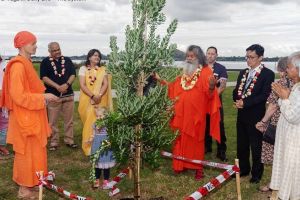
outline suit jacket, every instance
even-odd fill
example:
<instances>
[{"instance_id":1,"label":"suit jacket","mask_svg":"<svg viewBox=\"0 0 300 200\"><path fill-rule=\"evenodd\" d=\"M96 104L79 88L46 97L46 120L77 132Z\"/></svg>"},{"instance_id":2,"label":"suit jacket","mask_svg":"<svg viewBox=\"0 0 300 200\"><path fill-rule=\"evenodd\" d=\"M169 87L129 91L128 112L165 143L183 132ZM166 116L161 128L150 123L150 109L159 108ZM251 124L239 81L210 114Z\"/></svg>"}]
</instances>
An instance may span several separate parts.
<instances>
[{"instance_id":1,"label":"suit jacket","mask_svg":"<svg viewBox=\"0 0 300 200\"><path fill-rule=\"evenodd\" d=\"M254 124L261 120L265 113L266 108L265 106L267 99L270 94L271 90L271 84L274 80L275 76L274 72L269 69L265 67L264 67L261 72L255 84L251 95L243 99L244 105L243 109L238 109L238 115L237 119L244 122ZM240 99L238 96L238 89L241 82L242 77L246 70L247 69L245 69L240 72L237 80L237 84L234 90L233 91L233 101ZM249 86L245 89L247 90Z\"/></svg>"}]
</instances>

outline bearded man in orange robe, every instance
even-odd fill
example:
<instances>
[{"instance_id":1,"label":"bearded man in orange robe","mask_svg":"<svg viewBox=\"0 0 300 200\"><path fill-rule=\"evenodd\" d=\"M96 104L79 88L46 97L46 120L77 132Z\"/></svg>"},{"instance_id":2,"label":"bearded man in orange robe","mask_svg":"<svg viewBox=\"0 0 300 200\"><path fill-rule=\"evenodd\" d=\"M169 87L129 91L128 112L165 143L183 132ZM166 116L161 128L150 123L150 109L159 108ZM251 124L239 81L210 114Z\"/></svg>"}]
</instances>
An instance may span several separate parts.
<instances>
[{"instance_id":1,"label":"bearded man in orange robe","mask_svg":"<svg viewBox=\"0 0 300 200\"><path fill-rule=\"evenodd\" d=\"M173 150L173 155L182 156L189 159L204 160L205 148L205 136L206 114L211 114L210 128L212 137L220 143L220 127L219 129L220 118L219 109L221 105L216 87L215 88L216 81L210 68L206 63L205 55L200 47L195 45L191 45L186 52L186 58L187 62L185 65L182 76L177 77L175 81L171 83L168 83L160 78L158 74L155 74L155 78L163 84L168 85L168 94L170 99L175 100L174 108L175 110L174 116L170 123L172 129L180 131L174 143ZM187 169L193 169L196 170L195 179L199 180L203 178L203 166L201 165L174 159L173 160L173 169L175 173L179 173Z\"/></svg>"},{"instance_id":2,"label":"bearded man in orange robe","mask_svg":"<svg viewBox=\"0 0 300 200\"><path fill-rule=\"evenodd\" d=\"M35 189L38 184L38 180L35 172L42 171L47 174L47 154L46 149L47 139L50 135L50 129L48 123L46 108L46 101L57 101L57 97L51 94L44 94L45 89L36 72L31 61L31 55L35 54L37 46L36 45L37 39L32 33L25 31L21 32L17 33L14 39L14 45L19 51L19 55L12 59L11 59L6 68L4 77L2 95L0 103L1 107L6 107L9 111L9 122L7 136L7 143L12 144L15 155L13 169L13 180L20 186L18 196L19 198L34 199L36 198L38 194Z\"/></svg>"}]
</instances>

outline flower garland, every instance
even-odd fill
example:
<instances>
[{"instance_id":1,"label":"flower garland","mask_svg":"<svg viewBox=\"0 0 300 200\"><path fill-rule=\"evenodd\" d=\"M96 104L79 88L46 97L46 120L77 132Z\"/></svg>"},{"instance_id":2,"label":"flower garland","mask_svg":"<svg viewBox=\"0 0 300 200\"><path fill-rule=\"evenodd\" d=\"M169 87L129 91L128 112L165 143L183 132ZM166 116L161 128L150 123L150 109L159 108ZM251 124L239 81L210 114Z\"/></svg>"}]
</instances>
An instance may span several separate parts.
<instances>
[{"instance_id":1,"label":"flower garland","mask_svg":"<svg viewBox=\"0 0 300 200\"><path fill-rule=\"evenodd\" d=\"M58 73L56 64L55 63L53 58L51 57L49 57L49 59L53 68L54 72L54 74L60 77L63 77L65 73L65 61L63 56L61 56L61 69L62 67L61 73Z\"/></svg>"},{"instance_id":2,"label":"flower garland","mask_svg":"<svg viewBox=\"0 0 300 200\"><path fill-rule=\"evenodd\" d=\"M245 73L243 75L243 79L242 77L241 82L238 89L238 97L241 99L243 99L251 95L254 87L261 72L261 71L264 67L264 65L261 65L256 72L248 88L244 94L243 92L244 86L246 82L248 73L249 73L249 69L246 69Z\"/></svg>"},{"instance_id":3,"label":"flower garland","mask_svg":"<svg viewBox=\"0 0 300 200\"><path fill-rule=\"evenodd\" d=\"M181 79L181 83L180 83L182 88L184 89L182 90L191 90L195 85L199 77L202 70L202 66L198 68L197 69L190 78L187 74L186 76L186 74L182 75Z\"/></svg>"},{"instance_id":4,"label":"flower garland","mask_svg":"<svg viewBox=\"0 0 300 200\"><path fill-rule=\"evenodd\" d=\"M92 70L91 66L89 65L88 64L87 68L89 72L90 85L92 86L95 82L97 80L96 76L97 74L93 73L99 69L97 67L93 68L95 70Z\"/></svg>"},{"instance_id":5,"label":"flower garland","mask_svg":"<svg viewBox=\"0 0 300 200\"><path fill-rule=\"evenodd\" d=\"M92 163L92 167L91 167L89 180L92 182L96 180L95 174L95 170L96 164L100 156L104 151L108 150L111 145L111 143L107 140L103 140L99 148L95 153L90 156L90 162Z\"/></svg>"}]
</instances>

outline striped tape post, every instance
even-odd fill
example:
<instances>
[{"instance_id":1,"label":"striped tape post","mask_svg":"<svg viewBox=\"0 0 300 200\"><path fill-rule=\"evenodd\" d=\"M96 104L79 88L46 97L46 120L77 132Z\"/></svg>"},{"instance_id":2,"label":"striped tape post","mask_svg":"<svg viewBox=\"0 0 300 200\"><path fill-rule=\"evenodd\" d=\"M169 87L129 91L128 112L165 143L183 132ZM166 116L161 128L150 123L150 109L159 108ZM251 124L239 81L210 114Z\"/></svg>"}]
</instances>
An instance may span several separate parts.
<instances>
[{"instance_id":1,"label":"striped tape post","mask_svg":"<svg viewBox=\"0 0 300 200\"><path fill-rule=\"evenodd\" d=\"M60 187L57 187L56 185L49 183L49 181L53 181L55 176L56 175L52 172L48 172L50 173L43 175L45 176L41 176L40 172L36 172L36 174L39 180L39 187L42 186L48 187L47 188L52 190L70 199L77 200L92 200L91 198L87 197L83 197L73 193L71 193L67 191Z\"/></svg>"}]
</instances>

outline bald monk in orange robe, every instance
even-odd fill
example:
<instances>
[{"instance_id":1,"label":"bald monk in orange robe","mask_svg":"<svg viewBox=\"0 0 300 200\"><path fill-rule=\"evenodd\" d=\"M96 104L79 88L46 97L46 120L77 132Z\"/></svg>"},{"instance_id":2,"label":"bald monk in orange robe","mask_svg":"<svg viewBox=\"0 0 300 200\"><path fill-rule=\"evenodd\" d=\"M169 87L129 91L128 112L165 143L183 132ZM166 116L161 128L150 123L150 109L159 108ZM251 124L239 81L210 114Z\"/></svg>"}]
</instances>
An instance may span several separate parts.
<instances>
[{"instance_id":1,"label":"bald monk in orange robe","mask_svg":"<svg viewBox=\"0 0 300 200\"><path fill-rule=\"evenodd\" d=\"M47 139L50 135L50 129L48 123L46 108L46 101L55 101L58 99L54 95L48 94L44 94L45 88L37 74L30 59L31 55L35 53L37 47L36 44L36 38L31 32L22 31L17 34L14 39L14 46L19 49L19 55L12 59L7 65L4 77L2 95L0 105L7 108L10 114L7 136L7 143L13 144L13 149L15 152L13 171L13 180L20 186L18 196L20 198L33 199L37 197L37 192L35 192L34 187L38 185L38 180L35 172L42 171L47 174L47 154L46 149Z\"/></svg>"},{"instance_id":2,"label":"bald monk in orange robe","mask_svg":"<svg viewBox=\"0 0 300 200\"><path fill-rule=\"evenodd\" d=\"M187 58L188 62L184 69L184 74L176 78L175 82L169 83L161 79L156 73L156 78L163 84L168 85L168 95L170 99L175 100L174 108L175 112L170 124L173 129L179 131L179 134L176 139L173 146L173 155L182 156L189 159L204 160L205 150L205 137L206 115L208 112L211 116L210 127L212 137L220 143L220 130L219 126L220 118L219 109L221 105L215 85L216 80L213 76L213 72L205 63L205 57L200 47L196 46L196 51L193 45L192 48L188 49L187 54L197 54L195 55L191 55L191 59ZM203 169L202 165L196 164L175 159L173 159L173 169L175 173L179 173L186 169L192 169L196 170L195 179L198 180L203 177ZM188 77L192 79L193 75L198 77L194 85L191 81L182 82L183 77ZM200 66L198 58L204 57L200 61ZM202 69L200 73L198 69Z\"/></svg>"}]
</instances>

